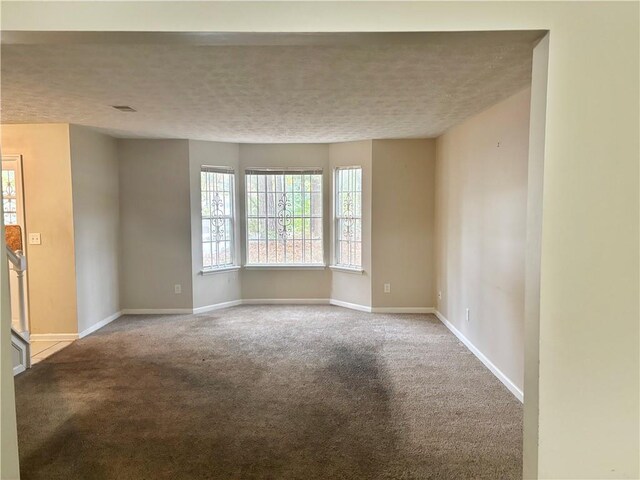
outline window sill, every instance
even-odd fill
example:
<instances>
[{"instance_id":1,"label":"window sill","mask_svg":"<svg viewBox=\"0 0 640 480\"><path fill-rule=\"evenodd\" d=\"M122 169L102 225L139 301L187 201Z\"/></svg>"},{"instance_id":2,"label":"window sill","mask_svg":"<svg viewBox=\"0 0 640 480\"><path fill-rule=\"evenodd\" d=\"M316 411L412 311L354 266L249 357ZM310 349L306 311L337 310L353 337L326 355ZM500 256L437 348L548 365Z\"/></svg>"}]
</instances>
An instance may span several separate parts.
<instances>
[{"instance_id":1,"label":"window sill","mask_svg":"<svg viewBox=\"0 0 640 480\"><path fill-rule=\"evenodd\" d=\"M363 269L353 268L342 266L332 265L328 267L331 269L331 270L341 272L354 274L358 274L362 275L365 271Z\"/></svg>"},{"instance_id":2,"label":"window sill","mask_svg":"<svg viewBox=\"0 0 640 480\"><path fill-rule=\"evenodd\" d=\"M199 274L205 276L207 275L230 272L239 270L242 267L235 265L231 266L214 269L201 270Z\"/></svg>"},{"instance_id":3,"label":"window sill","mask_svg":"<svg viewBox=\"0 0 640 480\"><path fill-rule=\"evenodd\" d=\"M326 265L299 264L249 264L244 266L244 269L249 270L322 270L326 269Z\"/></svg>"}]
</instances>

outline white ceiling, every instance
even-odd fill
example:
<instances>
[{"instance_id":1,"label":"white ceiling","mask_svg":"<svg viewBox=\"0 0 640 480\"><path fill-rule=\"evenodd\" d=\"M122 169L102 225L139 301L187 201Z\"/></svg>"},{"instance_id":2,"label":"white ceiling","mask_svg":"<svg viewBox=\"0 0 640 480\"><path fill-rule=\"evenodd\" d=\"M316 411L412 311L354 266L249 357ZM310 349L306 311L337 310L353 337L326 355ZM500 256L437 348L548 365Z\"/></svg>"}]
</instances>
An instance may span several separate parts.
<instances>
[{"instance_id":1,"label":"white ceiling","mask_svg":"<svg viewBox=\"0 0 640 480\"><path fill-rule=\"evenodd\" d=\"M272 42L231 40L172 42L123 43L123 38L89 44L67 39L50 44L18 43L2 45L1 116L2 123L66 122L102 128L116 136L182 138L250 143L329 142L382 138L433 137L461 121L527 86L530 82L531 55L537 32L415 34L403 37L384 37L389 34L360 34L299 39L287 37L285 41ZM111 105L131 105L137 113L125 113L114 110Z\"/></svg>"}]
</instances>

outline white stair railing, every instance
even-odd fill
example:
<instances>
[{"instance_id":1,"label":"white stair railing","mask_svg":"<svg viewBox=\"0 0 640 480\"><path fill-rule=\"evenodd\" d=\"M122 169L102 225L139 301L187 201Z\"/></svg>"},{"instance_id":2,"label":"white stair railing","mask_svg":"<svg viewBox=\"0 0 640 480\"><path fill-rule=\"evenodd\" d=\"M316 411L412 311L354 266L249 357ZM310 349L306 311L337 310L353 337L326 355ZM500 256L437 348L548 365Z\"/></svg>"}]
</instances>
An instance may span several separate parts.
<instances>
[{"instance_id":1,"label":"white stair railing","mask_svg":"<svg viewBox=\"0 0 640 480\"><path fill-rule=\"evenodd\" d=\"M12 327L11 332L11 342L14 353L14 375L23 371L31 366L30 357L30 350L29 333L26 315L25 274L27 266L26 258L21 251L13 251L10 247L6 246L6 254L9 261L10 268L16 273L18 289L19 331Z\"/></svg>"},{"instance_id":2,"label":"white stair railing","mask_svg":"<svg viewBox=\"0 0 640 480\"><path fill-rule=\"evenodd\" d=\"M26 301L24 281L24 274L26 271L27 265L26 258L21 251L13 251L10 247L6 246L6 254L11 265L11 269L16 272L18 288L19 310L19 321L20 333L28 333L28 329L26 317Z\"/></svg>"},{"instance_id":3,"label":"white stair railing","mask_svg":"<svg viewBox=\"0 0 640 480\"><path fill-rule=\"evenodd\" d=\"M30 350L30 343L22 334L11 328L11 342L12 350L13 374L16 375L31 367Z\"/></svg>"}]
</instances>

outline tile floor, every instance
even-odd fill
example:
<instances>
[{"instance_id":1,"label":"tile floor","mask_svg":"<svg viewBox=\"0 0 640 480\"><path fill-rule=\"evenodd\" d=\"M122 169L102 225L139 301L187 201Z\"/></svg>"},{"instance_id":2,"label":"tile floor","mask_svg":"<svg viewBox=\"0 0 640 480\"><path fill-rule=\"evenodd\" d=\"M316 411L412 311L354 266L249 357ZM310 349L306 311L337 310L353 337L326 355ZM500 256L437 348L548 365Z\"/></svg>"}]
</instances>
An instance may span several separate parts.
<instances>
[{"instance_id":1,"label":"tile floor","mask_svg":"<svg viewBox=\"0 0 640 480\"><path fill-rule=\"evenodd\" d=\"M31 361L32 365L35 364L72 343L72 341L35 341L31 340Z\"/></svg>"}]
</instances>

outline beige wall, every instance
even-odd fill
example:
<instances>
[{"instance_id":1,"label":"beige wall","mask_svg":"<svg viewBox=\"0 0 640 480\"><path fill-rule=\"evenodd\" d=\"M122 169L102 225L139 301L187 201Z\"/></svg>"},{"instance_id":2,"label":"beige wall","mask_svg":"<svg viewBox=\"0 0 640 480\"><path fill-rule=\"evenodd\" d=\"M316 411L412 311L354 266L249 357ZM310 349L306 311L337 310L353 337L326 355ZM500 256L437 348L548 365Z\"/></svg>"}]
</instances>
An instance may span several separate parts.
<instances>
[{"instance_id":1,"label":"beige wall","mask_svg":"<svg viewBox=\"0 0 640 480\"><path fill-rule=\"evenodd\" d=\"M526 89L448 131L437 139L437 163L436 174L437 290L443 294L437 305L439 311L474 345L522 391L523 386L524 358L524 281L527 199L527 180L530 90ZM470 311L469 322L465 319L467 307Z\"/></svg>"},{"instance_id":2,"label":"beige wall","mask_svg":"<svg viewBox=\"0 0 640 480\"><path fill-rule=\"evenodd\" d=\"M70 125L71 172L72 176L75 254L75 265L76 269L78 330L81 333L120 311L118 266L119 260L119 188L117 144L114 138L77 125Z\"/></svg>"},{"instance_id":3,"label":"beige wall","mask_svg":"<svg viewBox=\"0 0 640 480\"><path fill-rule=\"evenodd\" d=\"M240 177L241 173L239 167L239 144L197 141L189 141L190 188L191 204L191 242L193 293L193 307L198 308L241 299L240 271L233 271L202 274L202 231L200 185L200 174L202 165L215 166L224 166L233 168L235 172L236 201L234 205L236 218L234 235L236 256L235 263L240 266L241 244L239 214L240 209L238 203Z\"/></svg>"},{"instance_id":4,"label":"beige wall","mask_svg":"<svg viewBox=\"0 0 640 480\"><path fill-rule=\"evenodd\" d=\"M324 254L326 263L329 257L329 240L330 208L328 199L331 191L331 178L329 163L329 144L240 144L240 188L238 198L240 206L241 238L245 238L245 226L244 169L254 167L318 167L323 169L323 210ZM283 298L296 299L328 299L331 291L331 273L329 269L313 270L279 270L275 269L259 270L243 269L242 274L242 298L247 299ZM243 253L242 265L246 263Z\"/></svg>"},{"instance_id":5,"label":"beige wall","mask_svg":"<svg viewBox=\"0 0 640 480\"><path fill-rule=\"evenodd\" d=\"M190 208L189 147L187 140L119 140L120 216L120 296L122 309L165 309L170 310L191 309L193 305ZM174 287L177 283L182 286L182 294L174 294Z\"/></svg>"},{"instance_id":6,"label":"beige wall","mask_svg":"<svg viewBox=\"0 0 640 480\"><path fill-rule=\"evenodd\" d=\"M180 215L190 215L191 276L193 284L193 309L241 299L333 299L370 307L372 294L371 213L372 180L374 176L372 144L378 143L378 193L380 200L378 217L380 241L378 254L374 262L395 286L391 295L382 295L376 306L424 307L433 305L433 262L432 257L434 140L387 140L324 144L237 144L197 141L188 141L189 170L189 185L182 174L171 177L171 188L182 196L186 188L190 196L190 210L182 211L176 207L171 218L174 225ZM364 174L363 235L363 274L346 273L327 269L289 269L269 268L202 274L199 173L202 165L231 166L236 170L236 264L245 266L245 217L244 170L251 167L320 167L324 170L323 195L325 263L330 264L332 257L332 174L337 165L362 165ZM139 210L148 199L141 198L146 190L134 188L141 175L148 173L162 177L155 185L166 183L168 163L156 158L164 140L126 141L122 140L120 145L136 145L127 152L121 147L123 274L123 309L184 308L158 305L167 295L155 297L153 288L133 283L131 259L133 250L125 228L132 229L129 210ZM138 271L151 265L155 256L165 257L175 255L178 248L185 249L184 239L169 243L164 240L153 244L152 251L145 247L145 257L132 259ZM395 209L409 202L421 215L398 216ZM182 153L173 157L172 168L182 163ZM146 301L132 306L142 293L141 289L146 291ZM154 274L155 279L165 282L168 272ZM141 170L134 173L130 164L136 158ZM404 233L398 243L391 231ZM145 208L156 209L152 200ZM135 225L141 234L147 230ZM130 196L137 195L132 203Z\"/></svg>"},{"instance_id":7,"label":"beige wall","mask_svg":"<svg viewBox=\"0 0 640 480\"><path fill-rule=\"evenodd\" d=\"M372 301L374 307L435 307L434 279L435 273L433 246L434 234L434 195L435 139L410 139L406 140L374 140L372 150L373 161L372 200ZM384 293L383 288L385 283L391 284L391 293Z\"/></svg>"},{"instance_id":8,"label":"beige wall","mask_svg":"<svg viewBox=\"0 0 640 480\"><path fill-rule=\"evenodd\" d=\"M371 204L373 171L372 166L372 141L368 141L336 143L329 146L331 176L336 167L345 166L362 166L362 273L343 272L336 270L332 271L331 299L371 308L371 284L372 272L371 249ZM333 265L335 259L334 226L333 215L334 209L333 178L330 193L329 191L331 217L330 226L330 252L329 263Z\"/></svg>"},{"instance_id":9,"label":"beige wall","mask_svg":"<svg viewBox=\"0 0 640 480\"><path fill-rule=\"evenodd\" d=\"M41 245L27 245L30 328L32 334L42 334L55 333L74 334L78 333L76 294L76 282L74 256L74 236L69 126L65 124L2 125L2 155L15 154L22 155L26 226L26 233L41 233Z\"/></svg>"},{"instance_id":10,"label":"beige wall","mask_svg":"<svg viewBox=\"0 0 640 480\"><path fill-rule=\"evenodd\" d=\"M639 4L601 2L575 10L556 20L550 36L548 94L545 150L540 299L539 384L539 458L538 475L543 478L640 478L640 347L639 268L639 111Z\"/></svg>"}]
</instances>

